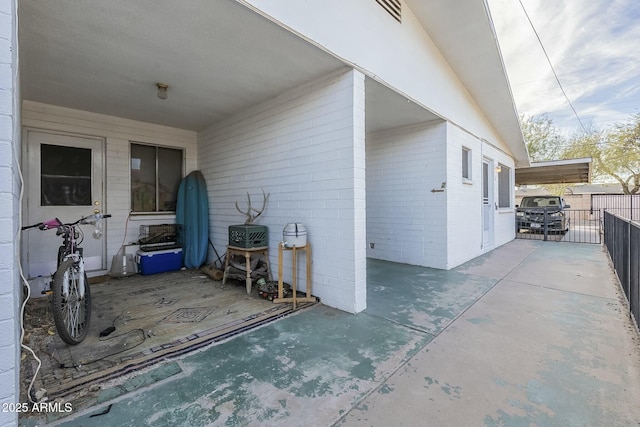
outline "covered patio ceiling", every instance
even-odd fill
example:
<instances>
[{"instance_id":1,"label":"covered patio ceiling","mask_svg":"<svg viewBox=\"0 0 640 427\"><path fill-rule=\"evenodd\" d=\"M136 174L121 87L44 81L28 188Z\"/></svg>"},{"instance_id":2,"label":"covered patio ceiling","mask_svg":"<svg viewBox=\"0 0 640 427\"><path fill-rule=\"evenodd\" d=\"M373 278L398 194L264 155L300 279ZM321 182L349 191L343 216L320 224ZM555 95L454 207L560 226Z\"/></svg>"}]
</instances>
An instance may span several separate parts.
<instances>
[{"instance_id":1,"label":"covered patio ceiling","mask_svg":"<svg viewBox=\"0 0 640 427\"><path fill-rule=\"evenodd\" d=\"M284 91L348 66L344 62L233 0L187 0L183 1L157 0L95 2L19 0L19 26L21 89L22 99L195 131L201 130L228 116L278 95ZM427 110L372 79L367 78L367 132L438 118ZM168 99L162 100L156 96L156 82L168 83Z\"/></svg>"},{"instance_id":2,"label":"covered patio ceiling","mask_svg":"<svg viewBox=\"0 0 640 427\"><path fill-rule=\"evenodd\" d=\"M41 1L37 0L19 0L19 30L22 99L197 131L207 127L228 115L275 96L285 90L344 67L343 63L232 0L202 1L141 0L133 2L124 0L79 2L72 0ZM162 101L156 95L156 81L168 84L168 98Z\"/></svg>"},{"instance_id":3,"label":"covered patio ceiling","mask_svg":"<svg viewBox=\"0 0 640 427\"><path fill-rule=\"evenodd\" d=\"M528 185L589 183L591 179L592 162L592 158L579 158L577 159L562 160L531 163L531 167L517 168L515 171L515 181L516 185Z\"/></svg>"},{"instance_id":4,"label":"covered patio ceiling","mask_svg":"<svg viewBox=\"0 0 640 427\"><path fill-rule=\"evenodd\" d=\"M94 2L19 0L19 48L21 95L22 99L190 130L199 131L230 115L275 96L288 89L348 66L340 59L262 16L235 0L186 0L179 2L156 0ZM420 2L408 2L423 26L430 29L435 41L512 150L519 165L528 163L519 130L514 124L515 113L503 107L511 102L507 81L495 83L504 73L496 44L484 20L477 20L478 15L490 19L486 11L467 5L463 10L452 8L448 2L433 0L427 7ZM367 132L440 118L427 109L371 78L367 78ZM156 82L169 84L168 99L162 101L156 97ZM482 58L471 71L468 65L470 51ZM461 25L441 25L455 17Z\"/></svg>"}]
</instances>

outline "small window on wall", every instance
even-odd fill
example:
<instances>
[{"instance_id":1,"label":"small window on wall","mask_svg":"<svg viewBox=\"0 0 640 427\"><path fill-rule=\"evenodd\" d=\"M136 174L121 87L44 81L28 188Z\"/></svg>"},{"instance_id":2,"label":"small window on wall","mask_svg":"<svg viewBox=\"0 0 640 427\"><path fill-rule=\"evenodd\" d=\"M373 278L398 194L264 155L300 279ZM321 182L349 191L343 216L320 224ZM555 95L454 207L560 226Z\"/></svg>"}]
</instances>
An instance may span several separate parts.
<instances>
[{"instance_id":1,"label":"small window on wall","mask_svg":"<svg viewBox=\"0 0 640 427\"><path fill-rule=\"evenodd\" d=\"M183 175L183 150L176 149L131 143L131 212L162 212L175 211L178 188Z\"/></svg>"},{"instance_id":2,"label":"small window on wall","mask_svg":"<svg viewBox=\"0 0 640 427\"><path fill-rule=\"evenodd\" d=\"M497 168L498 176L498 206L501 208L507 208L511 207L511 187L512 189L510 168L501 164L499 164Z\"/></svg>"},{"instance_id":3,"label":"small window on wall","mask_svg":"<svg viewBox=\"0 0 640 427\"><path fill-rule=\"evenodd\" d=\"M462 150L462 178L466 180L471 180L471 150L467 148L463 147Z\"/></svg>"}]
</instances>

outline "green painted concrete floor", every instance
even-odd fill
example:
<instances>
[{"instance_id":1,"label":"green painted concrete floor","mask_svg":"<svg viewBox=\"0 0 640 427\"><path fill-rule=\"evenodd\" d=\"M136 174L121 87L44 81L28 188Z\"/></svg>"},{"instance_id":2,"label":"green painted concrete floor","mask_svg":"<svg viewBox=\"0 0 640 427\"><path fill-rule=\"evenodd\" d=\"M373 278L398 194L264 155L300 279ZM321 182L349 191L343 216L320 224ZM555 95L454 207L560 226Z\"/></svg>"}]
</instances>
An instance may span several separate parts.
<instances>
[{"instance_id":1,"label":"green painted concrete floor","mask_svg":"<svg viewBox=\"0 0 640 427\"><path fill-rule=\"evenodd\" d=\"M627 426L640 424L640 350L637 332L630 319L602 246L517 240L452 270L443 271L376 260L368 260L368 308L356 316L318 305L208 348L161 364L100 392L97 406L64 416L49 414L50 425L77 426L417 426ZM33 418L24 425L39 425Z\"/></svg>"}]
</instances>

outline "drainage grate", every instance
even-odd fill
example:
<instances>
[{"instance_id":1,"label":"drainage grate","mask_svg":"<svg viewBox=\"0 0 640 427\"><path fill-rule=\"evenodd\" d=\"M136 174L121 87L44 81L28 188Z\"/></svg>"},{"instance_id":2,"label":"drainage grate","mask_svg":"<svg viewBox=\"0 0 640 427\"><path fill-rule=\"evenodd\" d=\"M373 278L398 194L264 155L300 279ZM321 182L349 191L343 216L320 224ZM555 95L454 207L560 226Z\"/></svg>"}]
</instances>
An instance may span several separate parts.
<instances>
[{"instance_id":1,"label":"drainage grate","mask_svg":"<svg viewBox=\"0 0 640 427\"><path fill-rule=\"evenodd\" d=\"M196 323L201 321L207 317L213 310L205 307L195 308L182 308L177 310L169 315L163 319L164 322L173 323Z\"/></svg>"}]
</instances>

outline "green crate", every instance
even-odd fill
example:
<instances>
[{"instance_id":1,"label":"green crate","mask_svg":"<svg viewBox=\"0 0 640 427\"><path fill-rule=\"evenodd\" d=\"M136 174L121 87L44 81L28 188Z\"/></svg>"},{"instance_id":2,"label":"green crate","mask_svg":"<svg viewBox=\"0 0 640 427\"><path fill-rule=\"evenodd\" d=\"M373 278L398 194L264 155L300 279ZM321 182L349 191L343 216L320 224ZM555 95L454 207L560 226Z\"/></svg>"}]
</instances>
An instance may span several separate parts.
<instances>
[{"instance_id":1,"label":"green crate","mask_svg":"<svg viewBox=\"0 0 640 427\"><path fill-rule=\"evenodd\" d=\"M228 227L229 233L229 245L241 248L247 248L264 247L268 246L268 229L266 226L258 225L233 225Z\"/></svg>"}]
</instances>

